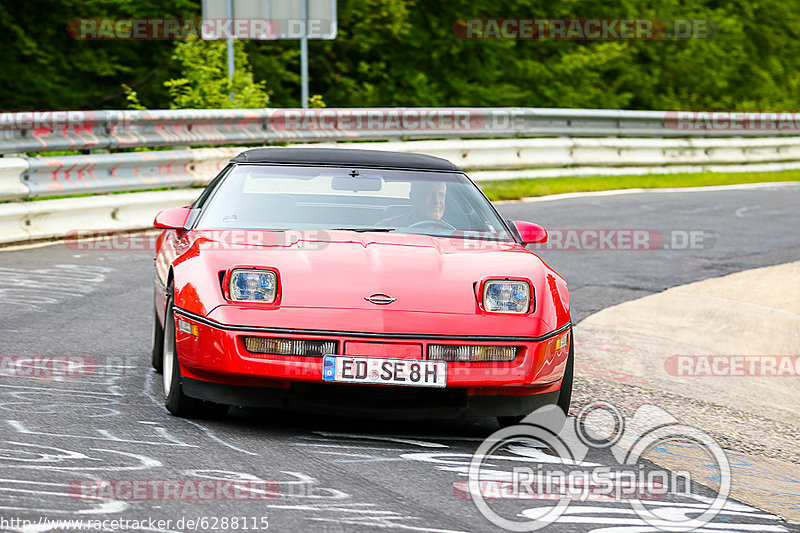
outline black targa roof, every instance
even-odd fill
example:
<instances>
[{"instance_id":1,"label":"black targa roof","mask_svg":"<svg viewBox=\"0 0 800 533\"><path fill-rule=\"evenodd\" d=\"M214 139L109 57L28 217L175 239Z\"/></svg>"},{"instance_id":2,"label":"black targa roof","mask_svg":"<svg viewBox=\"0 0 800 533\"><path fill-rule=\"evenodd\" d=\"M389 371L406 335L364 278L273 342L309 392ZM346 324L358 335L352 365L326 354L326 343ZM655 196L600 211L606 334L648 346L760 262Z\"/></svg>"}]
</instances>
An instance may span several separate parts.
<instances>
[{"instance_id":1,"label":"black targa roof","mask_svg":"<svg viewBox=\"0 0 800 533\"><path fill-rule=\"evenodd\" d=\"M230 161L234 163L255 163L350 167L371 168L404 169L435 171L463 172L463 170L449 161L438 157L423 154L403 153L386 151L329 148L257 148L243 152Z\"/></svg>"}]
</instances>

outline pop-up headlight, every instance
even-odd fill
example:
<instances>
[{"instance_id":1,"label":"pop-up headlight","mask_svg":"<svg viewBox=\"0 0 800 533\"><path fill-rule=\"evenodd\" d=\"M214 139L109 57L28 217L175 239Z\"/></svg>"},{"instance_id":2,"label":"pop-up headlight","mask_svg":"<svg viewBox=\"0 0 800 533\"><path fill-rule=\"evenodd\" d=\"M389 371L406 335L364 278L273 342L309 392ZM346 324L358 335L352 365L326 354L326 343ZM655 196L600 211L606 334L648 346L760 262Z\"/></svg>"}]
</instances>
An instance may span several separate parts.
<instances>
[{"instance_id":1,"label":"pop-up headlight","mask_svg":"<svg viewBox=\"0 0 800 533\"><path fill-rule=\"evenodd\" d=\"M530 287L528 283L524 281L510 280L489 280L484 283L483 294L483 307L488 312L501 313L522 314L527 313L531 306L531 300Z\"/></svg>"},{"instance_id":2,"label":"pop-up headlight","mask_svg":"<svg viewBox=\"0 0 800 533\"><path fill-rule=\"evenodd\" d=\"M271 303L275 301L278 290L277 276L275 272L267 270L236 269L231 273L229 285L229 291L230 299L236 301L249 301Z\"/></svg>"}]
</instances>

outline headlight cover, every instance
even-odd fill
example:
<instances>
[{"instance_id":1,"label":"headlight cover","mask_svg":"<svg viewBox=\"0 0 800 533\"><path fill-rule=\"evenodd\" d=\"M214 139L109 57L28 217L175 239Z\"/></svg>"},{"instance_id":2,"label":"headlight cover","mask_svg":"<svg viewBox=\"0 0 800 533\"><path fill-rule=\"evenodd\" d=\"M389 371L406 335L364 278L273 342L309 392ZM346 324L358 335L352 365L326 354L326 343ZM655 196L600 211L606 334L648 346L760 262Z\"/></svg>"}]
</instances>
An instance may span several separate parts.
<instances>
[{"instance_id":1,"label":"headlight cover","mask_svg":"<svg viewBox=\"0 0 800 533\"><path fill-rule=\"evenodd\" d=\"M526 314L531 307L531 293L530 286L526 281L512 280L489 280L484 283L483 292L483 306L485 311L495 313Z\"/></svg>"},{"instance_id":2,"label":"headlight cover","mask_svg":"<svg viewBox=\"0 0 800 533\"><path fill-rule=\"evenodd\" d=\"M231 272L229 284L229 295L231 300L236 301L251 301L256 302L271 303L275 302L278 291L278 285L277 274L273 271L268 270L236 269Z\"/></svg>"}]
</instances>

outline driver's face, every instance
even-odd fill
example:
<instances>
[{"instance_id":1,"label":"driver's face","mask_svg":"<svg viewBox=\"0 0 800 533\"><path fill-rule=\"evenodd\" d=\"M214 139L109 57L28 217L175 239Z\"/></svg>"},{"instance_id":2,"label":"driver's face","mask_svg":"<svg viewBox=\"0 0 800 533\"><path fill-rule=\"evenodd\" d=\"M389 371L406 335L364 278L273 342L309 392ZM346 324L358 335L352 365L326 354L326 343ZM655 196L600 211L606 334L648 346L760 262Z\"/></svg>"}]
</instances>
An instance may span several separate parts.
<instances>
[{"instance_id":1,"label":"driver's face","mask_svg":"<svg viewBox=\"0 0 800 533\"><path fill-rule=\"evenodd\" d=\"M432 184L424 183L419 183L415 189L412 199L417 216L421 219L434 220L441 220L445 210L446 192L446 184L441 182Z\"/></svg>"}]
</instances>

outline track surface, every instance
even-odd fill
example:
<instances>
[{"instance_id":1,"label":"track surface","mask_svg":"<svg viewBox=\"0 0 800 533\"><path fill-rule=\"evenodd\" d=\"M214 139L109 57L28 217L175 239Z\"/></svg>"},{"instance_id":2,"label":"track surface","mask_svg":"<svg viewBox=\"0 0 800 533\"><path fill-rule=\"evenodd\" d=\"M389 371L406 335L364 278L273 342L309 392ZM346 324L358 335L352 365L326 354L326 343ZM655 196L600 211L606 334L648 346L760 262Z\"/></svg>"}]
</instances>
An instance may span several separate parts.
<instances>
[{"instance_id":1,"label":"track surface","mask_svg":"<svg viewBox=\"0 0 800 533\"><path fill-rule=\"evenodd\" d=\"M235 410L222 421L186 421L169 416L161 404L160 377L149 369L152 251L85 251L58 244L44 247L0 252L0 355L88 355L98 360L98 372L91 377L54 380L0 376L0 517L28 519L107 518L174 520L166 529L187 530L174 522L180 519L242 517L264 526L260 517L267 517L271 531L292 531L310 528L340 531L387 529L418 531L496 531L468 500L459 499L453 491L479 442L498 428L493 420L397 422L318 417L280 412ZM535 221L550 229L628 229L704 231L706 248L690 250L608 251L542 250L539 254L569 281L575 322L604 307L689 282L740 270L800 260L800 185L738 190L628 194L500 205L505 217ZM176 502L172 501L91 502L70 497L66 489L72 481L92 478L115 479L181 479L222 478L275 480L282 496L265 501ZM573 504L552 531L588 531L611 526L644 526L624 503ZM713 525L715 530L800 530L752 508L724 511ZM666 498L663 504L685 511L710 493L696 486L697 499ZM517 450L516 460L535 460L536 450Z\"/></svg>"}]
</instances>

